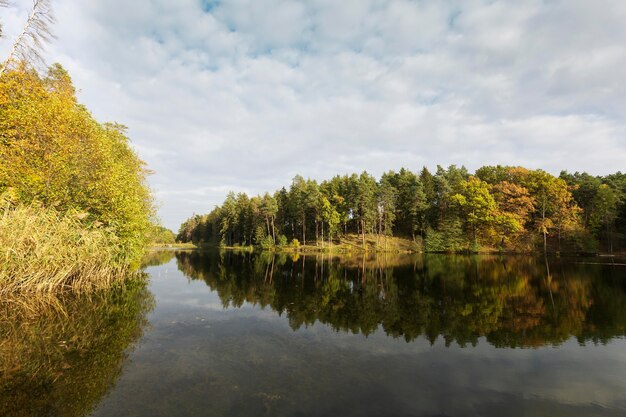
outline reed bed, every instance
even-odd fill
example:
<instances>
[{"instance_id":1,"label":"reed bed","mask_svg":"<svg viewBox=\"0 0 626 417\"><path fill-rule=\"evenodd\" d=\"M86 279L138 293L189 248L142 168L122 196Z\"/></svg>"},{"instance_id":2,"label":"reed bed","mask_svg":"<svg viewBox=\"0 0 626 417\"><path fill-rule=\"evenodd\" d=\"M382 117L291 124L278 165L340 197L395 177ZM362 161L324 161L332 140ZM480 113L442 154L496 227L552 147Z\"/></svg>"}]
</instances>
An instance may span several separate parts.
<instances>
[{"instance_id":1,"label":"reed bed","mask_svg":"<svg viewBox=\"0 0 626 417\"><path fill-rule=\"evenodd\" d=\"M86 215L75 211L61 212L53 208L48 208L36 203L28 205L15 204L3 197L0 202L0 296L16 292L51 293L70 289L74 291L91 291L95 289L109 287L115 282L124 280L128 269L121 256L122 252L118 240L113 231L96 224L87 224L84 220Z\"/></svg>"}]
</instances>

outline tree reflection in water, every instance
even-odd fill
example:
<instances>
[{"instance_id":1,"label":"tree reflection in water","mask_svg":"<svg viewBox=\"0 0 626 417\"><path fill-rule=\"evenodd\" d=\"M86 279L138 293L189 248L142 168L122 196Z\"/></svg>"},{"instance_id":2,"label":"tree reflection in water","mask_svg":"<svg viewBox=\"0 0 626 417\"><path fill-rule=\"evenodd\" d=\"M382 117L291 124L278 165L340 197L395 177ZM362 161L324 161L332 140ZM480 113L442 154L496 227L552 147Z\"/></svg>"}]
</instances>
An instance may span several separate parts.
<instances>
[{"instance_id":1,"label":"tree reflection in water","mask_svg":"<svg viewBox=\"0 0 626 417\"><path fill-rule=\"evenodd\" d=\"M610 265L584 264L579 260L551 259L548 272L543 259L523 256L466 256L436 255L352 257L335 257L327 255L305 256L269 253L241 254L230 252L188 252L176 254L179 269L193 279L202 280L219 295L224 307L239 307L246 303L268 307L280 314L286 314L293 330L313 324L317 321L330 325L336 330L369 335L381 327L387 335L411 341L422 335L433 343L441 336L447 345L456 342L459 346L475 345L482 336L495 347L535 347L545 345L559 345L573 336L580 342L607 343L610 339L626 335L626 269Z\"/></svg>"},{"instance_id":2,"label":"tree reflection in water","mask_svg":"<svg viewBox=\"0 0 626 417\"><path fill-rule=\"evenodd\" d=\"M111 388L119 375L129 347L139 339L147 322L146 315L154 306L152 294L148 291L146 280L142 279L112 290L87 296L68 295L60 299L34 306L32 302L24 303L3 301L0 306L0 416L61 416L66 417L88 415Z\"/></svg>"}]
</instances>

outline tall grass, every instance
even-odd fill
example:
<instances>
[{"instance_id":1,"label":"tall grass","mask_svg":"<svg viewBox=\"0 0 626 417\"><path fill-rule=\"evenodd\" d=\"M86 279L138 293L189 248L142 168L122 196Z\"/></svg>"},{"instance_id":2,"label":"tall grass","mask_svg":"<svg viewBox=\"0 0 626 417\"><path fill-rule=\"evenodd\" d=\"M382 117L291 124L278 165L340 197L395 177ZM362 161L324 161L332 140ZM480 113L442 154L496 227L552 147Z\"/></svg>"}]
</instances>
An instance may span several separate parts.
<instances>
[{"instance_id":1,"label":"tall grass","mask_svg":"<svg viewBox=\"0 0 626 417\"><path fill-rule=\"evenodd\" d=\"M96 224L86 225L82 220L86 215L76 212L61 213L53 208L44 207L36 203L28 205L16 204L6 195L0 196L0 295L15 292L51 293L66 289L89 291L99 288L109 287L114 282L123 280L128 269L117 239L112 230L101 227Z\"/></svg>"}]
</instances>

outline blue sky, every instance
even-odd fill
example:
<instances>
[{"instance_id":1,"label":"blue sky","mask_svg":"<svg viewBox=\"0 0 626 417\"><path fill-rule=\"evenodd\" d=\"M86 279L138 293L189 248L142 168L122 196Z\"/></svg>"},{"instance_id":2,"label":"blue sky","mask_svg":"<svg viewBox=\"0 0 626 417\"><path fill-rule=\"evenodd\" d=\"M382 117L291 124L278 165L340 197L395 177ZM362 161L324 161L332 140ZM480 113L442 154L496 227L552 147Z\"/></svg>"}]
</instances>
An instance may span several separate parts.
<instances>
[{"instance_id":1,"label":"blue sky","mask_svg":"<svg viewBox=\"0 0 626 417\"><path fill-rule=\"evenodd\" d=\"M160 216L165 225L175 230L192 213L204 213L221 202L229 190L257 193L287 185L296 173L322 180L333 175L367 170L376 175L390 169L456 164L473 169L486 164L510 164L545 169L556 174L563 169L603 174L626 169L626 2L621 0L553 0L536 1L282 0L170 0L96 1L52 0L57 14L56 41L48 47L48 62L59 62L70 71L82 100L100 121L116 121L127 125L135 148L155 173L149 180L160 204ZM11 37L23 23L29 1L14 1L18 7L0 11L7 38L0 43L0 52L6 52Z\"/></svg>"}]
</instances>

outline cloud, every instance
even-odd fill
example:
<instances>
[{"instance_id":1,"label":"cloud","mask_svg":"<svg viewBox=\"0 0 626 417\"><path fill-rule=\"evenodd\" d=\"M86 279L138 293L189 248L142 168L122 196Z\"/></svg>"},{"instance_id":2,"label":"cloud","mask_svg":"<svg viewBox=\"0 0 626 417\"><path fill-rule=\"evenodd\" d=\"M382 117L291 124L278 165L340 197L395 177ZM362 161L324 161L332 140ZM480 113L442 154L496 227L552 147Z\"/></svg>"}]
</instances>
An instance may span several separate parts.
<instances>
[{"instance_id":1,"label":"cloud","mask_svg":"<svg viewBox=\"0 0 626 417\"><path fill-rule=\"evenodd\" d=\"M193 212L206 212L222 201L228 189L258 193L287 185L296 173L322 180L338 173L367 170L377 175L388 169L455 164L474 169L484 164L520 164L557 173L562 169L585 170L598 175L624 169L626 147L626 87L622 75L626 60L626 2L610 1L557 0L424 2L403 0L305 1L278 0L184 1L146 0L130 2L118 0L82 2L57 0L57 41L49 47L49 61L60 61L73 76L81 98L99 120L115 120L127 125L135 147L156 173L150 180L161 202L160 214L166 225L174 229ZM7 35L16 34L26 9L2 10ZM0 45L0 52L6 51L7 40Z\"/></svg>"}]
</instances>

